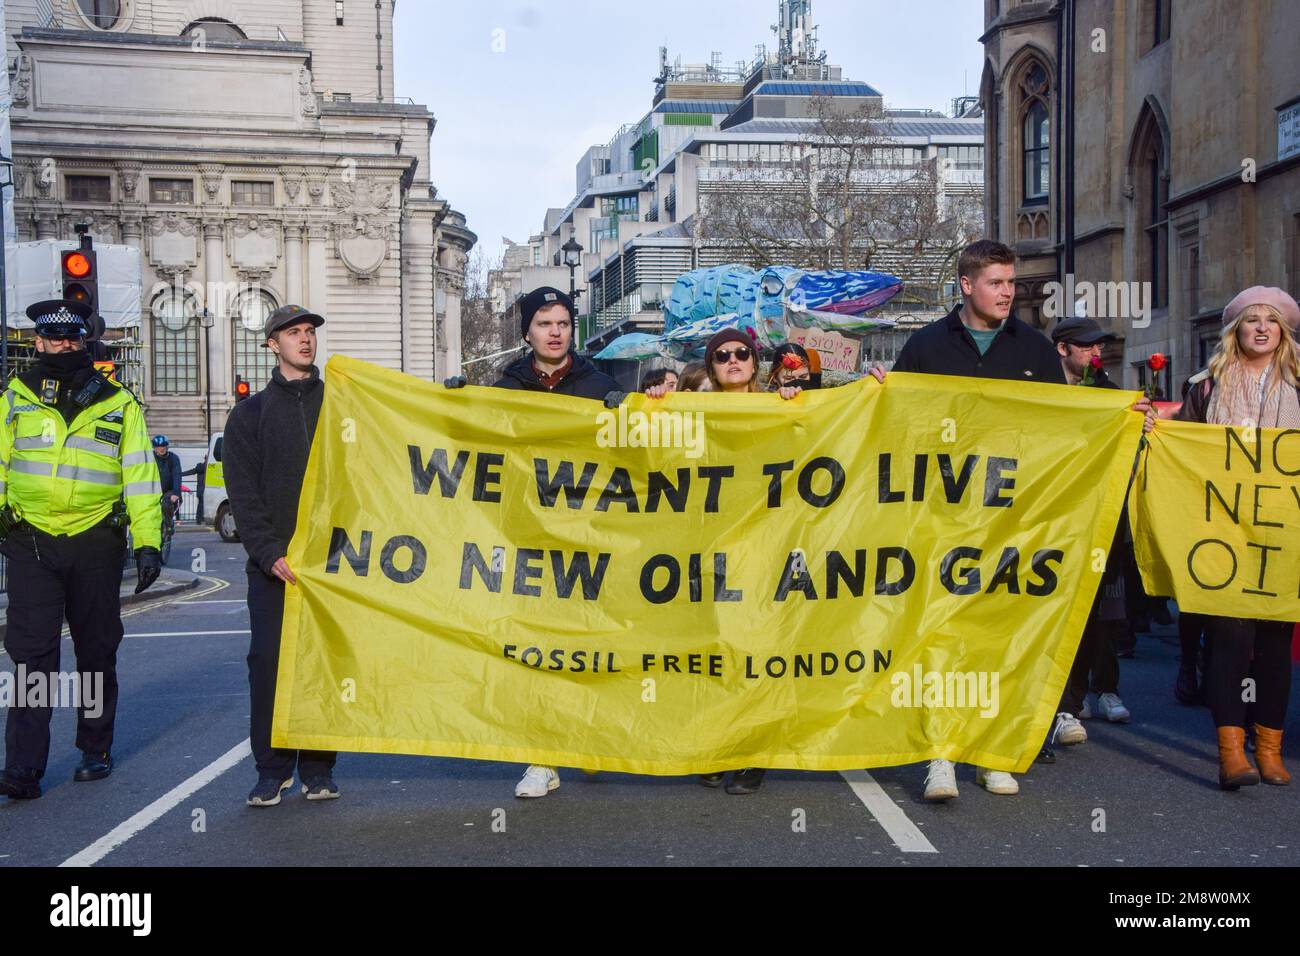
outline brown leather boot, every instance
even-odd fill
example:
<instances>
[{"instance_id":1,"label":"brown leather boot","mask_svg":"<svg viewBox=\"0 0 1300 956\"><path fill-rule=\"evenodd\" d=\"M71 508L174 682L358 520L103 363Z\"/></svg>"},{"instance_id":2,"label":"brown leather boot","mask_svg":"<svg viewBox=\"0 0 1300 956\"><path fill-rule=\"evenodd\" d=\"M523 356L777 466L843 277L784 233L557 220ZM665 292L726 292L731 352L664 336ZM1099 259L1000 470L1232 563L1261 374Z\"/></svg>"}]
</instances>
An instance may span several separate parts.
<instances>
[{"instance_id":1,"label":"brown leather boot","mask_svg":"<svg viewBox=\"0 0 1300 956\"><path fill-rule=\"evenodd\" d=\"M1243 727L1224 726L1217 728L1219 756L1219 780L1221 788L1227 790L1236 790L1242 786L1257 785L1261 777L1249 763L1244 752L1245 731Z\"/></svg>"},{"instance_id":2,"label":"brown leather boot","mask_svg":"<svg viewBox=\"0 0 1300 956\"><path fill-rule=\"evenodd\" d=\"M1266 784L1279 785L1288 785L1291 779L1281 759L1282 729L1271 729L1255 724L1256 740L1256 762L1261 780Z\"/></svg>"}]
</instances>

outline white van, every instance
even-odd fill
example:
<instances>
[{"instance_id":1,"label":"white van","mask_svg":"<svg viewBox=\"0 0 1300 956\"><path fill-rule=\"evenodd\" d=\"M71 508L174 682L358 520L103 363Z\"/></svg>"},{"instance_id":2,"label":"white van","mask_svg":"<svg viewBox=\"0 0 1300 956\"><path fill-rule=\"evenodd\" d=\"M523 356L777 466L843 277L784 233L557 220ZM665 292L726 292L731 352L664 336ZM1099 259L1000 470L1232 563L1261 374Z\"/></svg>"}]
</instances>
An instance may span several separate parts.
<instances>
[{"instance_id":1,"label":"white van","mask_svg":"<svg viewBox=\"0 0 1300 956\"><path fill-rule=\"evenodd\" d=\"M208 451L205 475L204 504L204 515L213 515L214 527L224 542L235 543L240 541L226 492L222 459L222 445L223 433L217 433L212 436Z\"/></svg>"}]
</instances>

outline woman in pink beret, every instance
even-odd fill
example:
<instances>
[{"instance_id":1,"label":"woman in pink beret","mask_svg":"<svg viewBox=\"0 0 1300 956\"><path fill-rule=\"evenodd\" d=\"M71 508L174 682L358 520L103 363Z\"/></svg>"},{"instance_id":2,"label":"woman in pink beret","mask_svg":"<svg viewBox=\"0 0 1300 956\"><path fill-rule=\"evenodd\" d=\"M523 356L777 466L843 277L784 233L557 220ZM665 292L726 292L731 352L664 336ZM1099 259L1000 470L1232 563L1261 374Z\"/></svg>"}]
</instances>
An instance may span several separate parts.
<instances>
[{"instance_id":1,"label":"woman in pink beret","mask_svg":"<svg viewBox=\"0 0 1300 956\"><path fill-rule=\"evenodd\" d=\"M1213 647L1205 677L1205 689L1218 735L1220 787L1227 790L1260 783L1286 786L1291 780L1281 758L1282 735L1291 683L1290 647L1293 623L1220 617L1206 617ZM1194 376L1177 419L1234 427L1300 428L1300 368L1294 336L1300 324L1300 307L1290 295L1276 287L1253 286L1236 295L1224 309L1221 342L1206 371ZM1243 682L1253 677L1256 685L1255 718L1257 772L1250 764L1244 750L1247 703L1243 699Z\"/></svg>"}]
</instances>

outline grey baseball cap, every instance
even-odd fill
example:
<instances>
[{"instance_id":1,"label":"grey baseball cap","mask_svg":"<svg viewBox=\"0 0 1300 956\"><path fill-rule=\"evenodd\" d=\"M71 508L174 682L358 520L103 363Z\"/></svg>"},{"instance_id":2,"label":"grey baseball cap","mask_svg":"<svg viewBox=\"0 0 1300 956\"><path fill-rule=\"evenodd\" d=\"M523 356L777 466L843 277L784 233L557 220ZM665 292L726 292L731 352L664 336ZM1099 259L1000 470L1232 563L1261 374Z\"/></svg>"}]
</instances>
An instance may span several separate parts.
<instances>
[{"instance_id":1,"label":"grey baseball cap","mask_svg":"<svg viewBox=\"0 0 1300 956\"><path fill-rule=\"evenodd\" d=\"M268 338L276 332L290 325L297 324L304 321L310 321L315 328L323 325L325 321L323 317L298 305L284 305L272 312L264 324L264 338Z\"/></svg>"}]
</instances>

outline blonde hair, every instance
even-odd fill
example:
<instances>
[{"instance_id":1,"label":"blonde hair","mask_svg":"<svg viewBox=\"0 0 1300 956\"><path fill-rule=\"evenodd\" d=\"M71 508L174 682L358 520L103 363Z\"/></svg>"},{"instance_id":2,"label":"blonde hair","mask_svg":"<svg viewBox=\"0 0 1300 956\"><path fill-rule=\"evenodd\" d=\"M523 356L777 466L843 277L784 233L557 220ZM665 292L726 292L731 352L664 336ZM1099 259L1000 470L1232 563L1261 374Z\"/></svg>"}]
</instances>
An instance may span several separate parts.
<instances>
[{"instance_id":1,"label":"blonde hair","mask_svg":"<svg viewBox=\"0 0 1300 956\"><path fill-rule=\"evenodd\" d=\"M1244 320L1260 309L1276 322L1281 332L1278 344L1270 361L1269 387L1275 387L1279 381L1295 388L1300 377L1300 358L1295 341L1290 329L1283 321L1280 311L1270 305L1258 303L1246 307L1223 329L1218 347L1208 364L1208 371L1217 384L1232 374L1241 366L1243 358L1238 338L1238 330Z\"/></svg>"}]
</instances>

